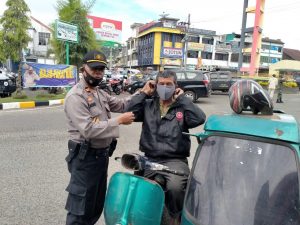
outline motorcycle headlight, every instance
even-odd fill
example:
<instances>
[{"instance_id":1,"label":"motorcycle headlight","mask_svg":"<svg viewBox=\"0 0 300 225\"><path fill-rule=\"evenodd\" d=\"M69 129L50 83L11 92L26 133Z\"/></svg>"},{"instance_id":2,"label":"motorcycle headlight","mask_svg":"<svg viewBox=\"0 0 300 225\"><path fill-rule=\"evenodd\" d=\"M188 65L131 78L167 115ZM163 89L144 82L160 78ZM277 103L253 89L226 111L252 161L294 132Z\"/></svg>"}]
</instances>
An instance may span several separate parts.
<instances>
[{"instance_id":1,"label":"motorcycle headlight","mask_svg":"<svg viewBox=\"0 0 300 225\"><path fill-rule=\"evenodd\" d=\"M8 86L8 82L6 81L2 84L4 84L4 86Z\"/></svg>"}]
</instances>

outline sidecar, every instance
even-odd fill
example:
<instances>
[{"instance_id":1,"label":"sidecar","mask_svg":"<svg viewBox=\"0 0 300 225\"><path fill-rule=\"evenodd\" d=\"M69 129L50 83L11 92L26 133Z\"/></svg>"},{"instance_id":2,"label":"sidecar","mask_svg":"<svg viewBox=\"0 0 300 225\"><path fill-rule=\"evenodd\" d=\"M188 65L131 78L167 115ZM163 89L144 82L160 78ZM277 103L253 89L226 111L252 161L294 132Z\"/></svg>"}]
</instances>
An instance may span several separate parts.
<instances>
[{"instance_id":1,"label":"sidecar","mask_svg":"<svg viewBox=\"0 0 300 225\"><path fill-rule=\"evenodd\" d=\"M201 141L195 156L187 188L181 222L182 225L239 225L243 224L254 225L270 224L275 225L293 225L300 224L299 183L299 163L300 145L299 126L294 117L279 112L268 116L245 113L239 114L211 115L204 126L204 132L195 136Z\"/></svg>"},{"instance_id":2,"label":"sidecar","mask_svg":"<svg viewBox=\"0 0 300 225\"><path fill-rule=\"evenodd\" d=\"M251 225L300 225L299 167L300 143L299 125L293 116L278 112L271 115L256 115L245 112L241 114L226 114L210 116L204 126L204 132L195 135L200 142L194 158L191 172L188 183L181 220L181 225L240 225L244 224ZM164 194L159 185L144 178L124 173L117 173L111 179L108 189L104 212L106 224L160 225L164 200Z\"/></svg>"}]
</instances>

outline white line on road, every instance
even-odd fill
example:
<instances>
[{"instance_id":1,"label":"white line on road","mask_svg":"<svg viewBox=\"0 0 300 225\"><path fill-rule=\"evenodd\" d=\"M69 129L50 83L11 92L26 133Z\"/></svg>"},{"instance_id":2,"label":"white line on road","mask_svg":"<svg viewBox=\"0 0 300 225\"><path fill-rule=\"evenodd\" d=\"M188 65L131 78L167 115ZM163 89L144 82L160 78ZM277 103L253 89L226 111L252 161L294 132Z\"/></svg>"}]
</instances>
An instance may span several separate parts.
<instances>
[{"instance_id":1,"label":"white line on road","mask_svg":"<svg viewBox=\"0 0 300 225\"><path fill-rule=\"evenodd\" d=\"M22 109L10 110L2 110L1 109L0 114L2 113L6 113L19 112L27 111L42 110L54 108L63 108L63 105L59 105L57 106L46 106L26 109Z\"/></svg>"}]
</instances>

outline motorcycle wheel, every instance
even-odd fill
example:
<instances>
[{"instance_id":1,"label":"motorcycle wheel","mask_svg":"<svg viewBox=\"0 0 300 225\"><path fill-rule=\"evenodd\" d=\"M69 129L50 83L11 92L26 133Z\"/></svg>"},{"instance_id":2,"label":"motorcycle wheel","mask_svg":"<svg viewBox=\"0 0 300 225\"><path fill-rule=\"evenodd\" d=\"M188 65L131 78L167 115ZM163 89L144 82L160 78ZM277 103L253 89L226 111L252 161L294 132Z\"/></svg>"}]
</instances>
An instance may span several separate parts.
<instances>
[{"instance_id":1,"label":"motorcycle wheel","mask_svg":"<svg viewBox=\"0 0 300 225\"><path fill-rule=\"evenodd\" d=\"M114 91L116 95L120 95L121 91L119 88L116 88Z\"/></svg>"}]
</instances>

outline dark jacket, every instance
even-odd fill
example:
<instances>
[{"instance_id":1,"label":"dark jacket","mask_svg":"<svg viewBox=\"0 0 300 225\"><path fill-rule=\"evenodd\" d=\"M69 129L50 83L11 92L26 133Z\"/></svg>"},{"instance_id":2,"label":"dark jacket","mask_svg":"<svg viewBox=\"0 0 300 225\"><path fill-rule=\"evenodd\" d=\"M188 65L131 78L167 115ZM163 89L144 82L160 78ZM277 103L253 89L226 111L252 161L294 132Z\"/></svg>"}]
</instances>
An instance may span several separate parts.
<instances>
[{"instance_id":1,"label":"dark jacket","mask_svg":"<svg viewBox=\"0 0 300 225\"><path fill-rule=\"evenodd\" d=\"M170 107L165 117L161 118L160 114L159 97L147 98L146 94L142 93L133 96L128 106L127 111L132 111L136 116L135 122L143 122L140 140L140 150L144 152L146 156L153 157L182 158L190 156L190 137L187 135L183 135L182 132L188 132L188 128L193 128L204 123L206 116L202 110L189 99L182 95L178 97L176 101Z\"/></svg>"}]
</instances>

